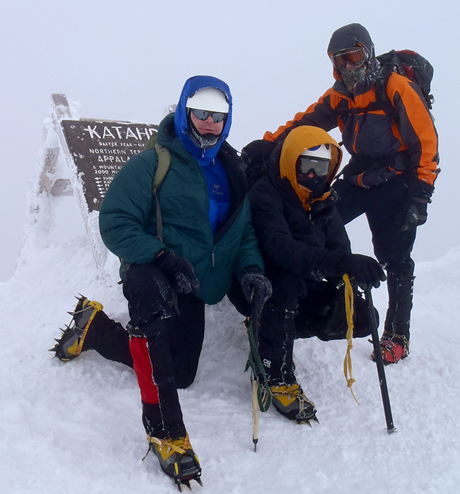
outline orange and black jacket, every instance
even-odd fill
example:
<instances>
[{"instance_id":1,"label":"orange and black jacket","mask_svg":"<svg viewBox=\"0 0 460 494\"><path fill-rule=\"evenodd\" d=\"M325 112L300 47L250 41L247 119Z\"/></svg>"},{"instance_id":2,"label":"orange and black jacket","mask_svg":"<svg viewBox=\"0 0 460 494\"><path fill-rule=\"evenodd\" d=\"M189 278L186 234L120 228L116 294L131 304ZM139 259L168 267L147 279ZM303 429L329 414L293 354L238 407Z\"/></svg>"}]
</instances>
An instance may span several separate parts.
<instances>
[{"instance_id":1,"label":"orange and black jacket","mask_svg":"<svg viewBox=\"0 0 460 494\"><path fill-rule=\"evenodd\" d=\"M386 93L394 110L390 112L381 105L376 94L375 84L379 76L379 68L375 73L356 84L354 90L354 95L350 94L337 71L333 72L337 82L317 102L308 107L306 111L297 113L293 119L273 133L267 131L264 136L265 140L281 142L293 128L303 125L318 126L327 131L338 127L342 134L343 144L351 156L349 167L353 167L353 173L359 173L378 166L387 165L395 168L397 172L404 172L410 195L431 195L437 174L438 156L438 139L432 116L425 104L423 96L417 84L398 74L392 72L386 87Z\"/></svg>"}]
</instances>

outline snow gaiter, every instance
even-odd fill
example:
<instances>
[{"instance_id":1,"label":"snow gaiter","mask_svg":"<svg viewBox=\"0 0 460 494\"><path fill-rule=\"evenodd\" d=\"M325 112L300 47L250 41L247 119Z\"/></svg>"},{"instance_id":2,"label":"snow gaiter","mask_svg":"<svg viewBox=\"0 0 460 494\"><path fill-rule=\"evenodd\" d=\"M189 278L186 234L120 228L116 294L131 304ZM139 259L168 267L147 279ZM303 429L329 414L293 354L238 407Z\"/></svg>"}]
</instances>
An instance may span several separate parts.
<instances>
[{"instance_id":1,"label":"snow gaiter","mask_svg":"<svg viewBox=\"0 0 460 494\"><path fill-rule=\"evenodd\" d=\"M158 389L159 402L164 431L166 432L167 436L174 439L182 437L185 437L186 433L175 380L175 371L170 349L169 339L166 325L164 320L160 320L141 329L147 337L148 351L152 368L153 380Z\"/></svg>"},{"instance_id":2,"label":"snow gaiter","mask_svg":"<svg viewBox=\"0 0 460 494\"><path fill-rule=\"evenodd\" d=\"M384 328L385 331L391 334L404 335L409 341L410 337L410 315L412 307L413 293L413 288L414 276L412 274L404 274L404 275L387 272L387 284L389 299L389 303Z\"/></svg>"},{"instance_id":3,"label":"snow gaiter","mask_svg":"<svg viewBox=\"0 0 460 494\"><path fill-rule=\"evenodd\" d=\"M100 311L95 316L85 339L85 345L88 349L92 348L105 358L114 361L123 363L133 369L133 362L129 347L129 337L128 333L121 324L109 318L104 311Z\"/></svg>"},{"instance_id":4,"label":"snow gaiter","mask_svg":"<svg viewBox=\"0 0 460 494\"><path fill-rule=\"evenodd\" d=\"M295 335L295 317L296 313L295 308L289 308L281 306L268 302L265 305L260 318L259 341L259 353L269 381L282 382L290 384L294 377L293 347Z\"/></svg>"}]
</instances>

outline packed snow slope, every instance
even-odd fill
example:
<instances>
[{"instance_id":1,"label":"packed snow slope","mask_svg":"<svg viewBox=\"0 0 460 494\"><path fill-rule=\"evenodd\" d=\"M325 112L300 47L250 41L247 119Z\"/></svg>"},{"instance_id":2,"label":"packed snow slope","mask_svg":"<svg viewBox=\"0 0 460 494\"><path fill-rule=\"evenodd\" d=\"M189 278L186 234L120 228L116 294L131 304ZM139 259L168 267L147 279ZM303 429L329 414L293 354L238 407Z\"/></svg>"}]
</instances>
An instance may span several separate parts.
<instances>
[{"instance_id":1,"label":"packed snow slope","mask_svg":"<svg viewBox=\"0 0 460 494\"><path fill-rule=\"evenodd\" d=\"M240 494L276 494L292 492L306 494L374 494L393 492L446 494L460 492L460 364L459 360L460 248L436 261L417 265L410 358L385 370L397 434L387 434L376 367L369 357L372 347L367 339L356 341L352 350L354 387L359 406L348 391L343 373L346 341L325 343L314 339L295 342L297 375L308 396L316 402L320 424L312 427L291 423L272 409L261 415L258 453L252 451L251 395L249 374L243 372L249 347L241 317L226 300L207 310L206 337L197 378L190 388L180 392L186 426L202 465L204 486L193 485L194 492ZM134 372L123 365L109 362L91 350L68 364L56 360L48 350L70 317L66 312L73 309L78 292L103 303L106 313L126 324L127 306L117 282L117 260L111 256L103 269L97 271L86 236L71 216L65 215L67 220L53 232L26 230L26 241L13 278L0 285L1 346L0 351L0 493L5 494L128 494L163 494L177 492L171 480L163 474L153 453L141 461L148 448L140 418L140 398ZM373 292L375 302L383 318L386 302L386 285Z\"/></svg>"}]
</instances>

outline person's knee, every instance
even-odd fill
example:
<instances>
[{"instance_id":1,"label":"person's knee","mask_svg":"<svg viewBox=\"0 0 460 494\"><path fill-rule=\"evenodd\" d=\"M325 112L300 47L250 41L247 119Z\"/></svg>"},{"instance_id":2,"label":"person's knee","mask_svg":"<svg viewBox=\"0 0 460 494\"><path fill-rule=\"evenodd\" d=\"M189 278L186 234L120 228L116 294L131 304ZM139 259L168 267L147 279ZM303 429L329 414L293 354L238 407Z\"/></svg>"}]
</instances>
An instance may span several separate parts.
<instances>
[{"instance_id":1,"label":"person's knee","mask_svg":"<svg viewBox=\"0 0 460 494\"><path fill-rule=\"evenodd\" d=\"M371 334L373 322L369 313L367 304L366 300L359 296L355 295L354 306L354 319L353 338L360 338L369 336ZM379 325L380 319L378 310L374 306L373 308L375 315L375 320L378 329Z\"/></svg>"},{"instance_id":2,"label":"person's knee","mask_svg":"<svg viewBox=\"0 0 460 494\"><path fill-rule=\"evenodd\" d=\"M141 299L152 293L162 292L161 293L169 291L165 288L169 287L169 282L165 276L157 267L152 264L141 264L139 265L131 264L124 275L123 282L123 293L128 300L133 297Z\"/></svg>"},{"instance_id":3,"label":"person's knee","mask_svg":"<svg viewBox=\"0 0 460 494\"><path fill-rule=\"evenodd\" d=\"M267 276L272 285L272 295L265 305L270 304L272 305L272 310L276 310L279 306L283 310L286 308L290 309L297 306L298 299L306 296L307 291L305 279L298 275L286 270L280 268L272 269L267 269Z\"/></svg>"},{"instance_id":4,"label":"person's knee","mask_svg":"<svg viewBox=\"0 0 460 494\"><path fill-rule=\"evenodd\" d=\"M414 272L415 265L414 261L410 258L406 259L398 259L390 258L382 263L385 264L386 270L389 275L394 275L398 277L405 278L412 277Z\"/></svg>"},{"instance_id":5,"label":"person's knee","mask_svg":"<svg viewBox=\"0 0 460 494\"><path fill-rule=\"evenodd\" d=\"M185 375L187 374L181 375L176 375L176 382L177 388L181 389L185 389L192 385L195 379L196 373L192 374L194 375Z\"/></svg>"},{"instance_id":6,"label":"person's knee","mask_svg":"<svg viewBox=\"0 0 460 494\"><path fill-rule=\"evenodd\" d=\"M174 316L175 312L173 308L174 294L168 281L161 271L153 265L147 264L142 265L130 265L125 275L123 282L123 293L128 301L130 318L130 325L134 328L142 328L159 320L167 319Z\"/></svg>"}]
</instances>

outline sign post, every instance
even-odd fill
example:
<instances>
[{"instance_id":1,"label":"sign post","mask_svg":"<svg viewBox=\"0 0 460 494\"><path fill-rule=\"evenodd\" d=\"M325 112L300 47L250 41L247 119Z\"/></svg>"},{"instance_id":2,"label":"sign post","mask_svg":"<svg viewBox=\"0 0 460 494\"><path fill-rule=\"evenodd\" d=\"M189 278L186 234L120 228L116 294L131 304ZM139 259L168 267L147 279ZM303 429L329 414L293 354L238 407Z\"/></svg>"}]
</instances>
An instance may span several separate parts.
<instances>
[{"instance_id":1,"label":"sign post","mask_svg":"<svg viewBox=\"0 0 460 494\"><path fill-rule=\"evenodd\" d=\"M49 228L52 204L51 196L58 197L72 195L76 197L96 264L100 269L104 266L107 256L107 251L100 237L98 225L98 216L104 196L111 182L116 174L130 158L142 151L144 146L153 133L157 132L158 125L90 119L76 119L65 95L53 93L49 119L45 120L43 136L43 145L40 153L38 181L30 209L29 230L31 225L40 228Z\"/></svg>"}]
</instances>

